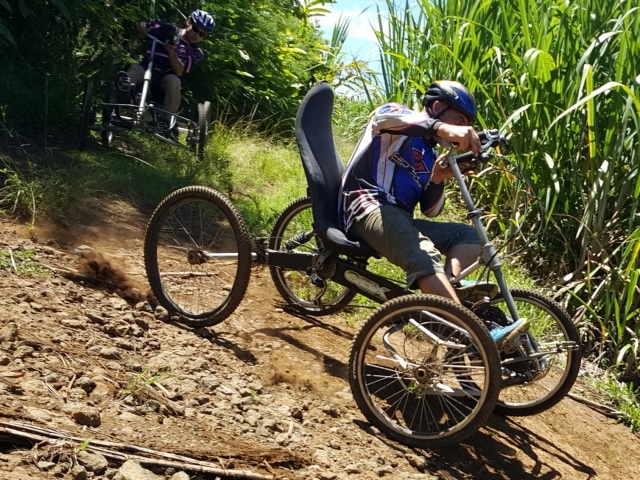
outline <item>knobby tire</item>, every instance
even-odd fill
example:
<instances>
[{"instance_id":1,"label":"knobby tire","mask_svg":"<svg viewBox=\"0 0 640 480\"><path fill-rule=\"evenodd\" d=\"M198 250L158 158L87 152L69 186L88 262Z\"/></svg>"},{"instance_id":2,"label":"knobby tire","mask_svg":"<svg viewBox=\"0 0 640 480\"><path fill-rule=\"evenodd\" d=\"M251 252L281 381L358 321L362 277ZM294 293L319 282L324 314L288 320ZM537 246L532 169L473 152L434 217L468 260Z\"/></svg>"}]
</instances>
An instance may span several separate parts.
<instances>
[{"instance_id":1,"label":"knobby tire","mask_svg":"<svg viewBox=\"0 0 640 480\"><path fill-rule=\"evenodd\" d=\"M353 341L349 359L348 372L349 383L356 403L367 420L387 436L411 447L426 448L438 448L456 444L466 439L484 425L495 407L501 385L499 353L483 323L473 312L446 298L422 294L409 294L384 303L371 315Z\"/></svg>"},{"instance_id":2,"label":"knobby tire","mask_svg":"<svg viewBox=\"0 0 640 480\"><path fill-rule=\"evenodd\" d=\"M149 220L145 236L144 253L145 267L151 289L159 303L181 322L189 326L204 327L215 325L227 318L241 302L249 282L252 263L252 244L244 219L228 198L211 188L200 186L190 186L176 190L161 201Z\"/></svg>"},{"instance_id":3,"label":"knobby tire","mask_svg":"<svg viewBox=\"0 0 640 480\"><path fill-rule=\"evenodd\" d=\"M496 407L496 413L509 416L525 416L538 414L557 404L570 391L578 376L581 364L581 349L547 355L551 366L546 374L526 384L509 386L502 389ZM514 287L510 292L516 304L519 314L530 322L530 331L540 348L551 348L559 342L573 342L580 347L580 335L569 314L559 303L533 290ZM500 294L490 302L506 311L506 304L503 296Z\"/></svg>"}]
</instances>

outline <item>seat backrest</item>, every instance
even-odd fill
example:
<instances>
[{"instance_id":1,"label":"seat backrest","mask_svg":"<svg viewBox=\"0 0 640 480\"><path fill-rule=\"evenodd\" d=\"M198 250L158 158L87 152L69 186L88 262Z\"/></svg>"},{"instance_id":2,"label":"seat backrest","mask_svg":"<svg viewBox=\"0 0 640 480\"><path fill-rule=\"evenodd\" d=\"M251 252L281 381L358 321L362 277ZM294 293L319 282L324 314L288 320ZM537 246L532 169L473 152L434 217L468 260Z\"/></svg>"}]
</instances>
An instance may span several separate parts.
<instances>
[{"instance_id":1,"label":"seat backrest","mask_svg":"<svg viewBox=\"0 0 640 480\"><path fill-rule=\"evenodd\" d=\"M376 254L366 243L350 240L341 228L338 216L338 197L341 178L345 168L336 149L332 133L331 119L333 110L334 92L327 82L319 82L306 95L298 109L295 122L295 134L308 184L314 222L314 227L325 247L337 253L355 257L369 257Z\"/></svg>"}]
</instances>

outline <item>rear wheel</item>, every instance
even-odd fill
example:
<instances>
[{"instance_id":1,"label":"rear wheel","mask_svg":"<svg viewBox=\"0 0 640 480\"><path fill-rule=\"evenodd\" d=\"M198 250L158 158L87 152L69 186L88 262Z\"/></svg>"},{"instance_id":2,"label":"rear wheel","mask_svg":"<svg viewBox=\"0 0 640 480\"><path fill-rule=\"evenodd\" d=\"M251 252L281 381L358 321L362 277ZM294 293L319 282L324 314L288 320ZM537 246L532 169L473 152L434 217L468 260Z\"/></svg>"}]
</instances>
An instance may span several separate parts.
<instances>
[{"instance_id":1,"label":"rear wheel","mask_svg":"<svg viewBox=\"0 0 640 480\"><path fill-rule=\"evenodd\" d=\"M198 132L196 152L197 158L201 161L204 157L204 152L208 137L208 130L211 120L211 105L209 101L198 104Z\"/></svg>"},{"instance_id":2,"label":"rear wheel","mask_svg":"<svg viewBox=\"0 0 640 480\"><path fill-rule=\"evenodd\" d=\"M338 312L346 307L355 296L355 292L337 283L330 280L331 268L328 264L325 271L311 272L289 270L275 266L270 266L270 272L276 288L288 305L296 311L311 315L326 315ZM310 198L301 198L288 205L278 218L272 231L269 243L269 249L290 252L310 252L319 253L321 249L320 240L313 230L313 219Z\"/></svg>"},{"instance_id":3,"label":"rear wheel","mask_svg":"<svg viewBox=\"0 0 640 480\"><path fill-rule=\"evenodd\" d=\"M82 151L85 147L90 127L94 113L93 97L94 87L94 78L90 78L86 81L83 99L79 129L79 134L78 149Z\"/></svg>"},{"instance_id":4,"label":"rear wheel","mask_svg":"<svg viewBox=\"0 0 640 480\"><path fill-rule=\"evenodd\" d=\"M421 448L436 448L458 443L472 434L485 423L495 407L500 388L500 367L498 351L482 321L469 310L447 298L422 294L411 294L390 300L379 307L369 318L354 340L348 364L348 377L355 401L366 418L389 437L409 446Z\"/></svg>"},{"instance_id":5,"label":"rear wheel","mask_svg":"<svg viewBox=\"0 0 640 480\"><path fill-rule=\"evenodd\" d=\"M226 197L211 188L190 185L175 191L162 200L150 218L145 236L144 255L146 272L152 291L159 303L171 313L177 315L179 321L191 326L210 326L221 322L233 312L242 299L248 285L252 262L251 243L247 228L241 215Z\"/></svg>"},{"instance_id":6,"label":"rear wheel","mask_svg":"<svg viewBox=\"0 0 640 480\"><path fill-rule=\"evenodd\" d=\"M101 139L104 147L110 147L113 139L113 131L108 129L115 108L111 104L118 103L114 83L110 81L106 84L104 98L104 104L102 108L102 118L101 125L102 123Z\"/></svg>"}]
</instances>

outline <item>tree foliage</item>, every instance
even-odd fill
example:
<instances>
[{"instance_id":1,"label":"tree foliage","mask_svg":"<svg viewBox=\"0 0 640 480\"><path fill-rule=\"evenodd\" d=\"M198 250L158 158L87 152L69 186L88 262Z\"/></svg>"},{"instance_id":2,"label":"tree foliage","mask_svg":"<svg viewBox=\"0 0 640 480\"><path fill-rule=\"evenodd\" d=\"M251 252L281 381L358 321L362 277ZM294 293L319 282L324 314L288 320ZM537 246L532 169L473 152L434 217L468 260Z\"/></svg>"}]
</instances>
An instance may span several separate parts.
<instances>
[{"instance_id":1,"label":"tree foliage","mask_svg":"<svg viewBox=\"0 0 640 480\"><path fill-rule=\"evenodd\" d=\"M602 358L621 365L626 376L640 378L640 337L640 213L637 206L640 195L640 43L640 9L636 0L477 0L423 0L401 4L387 0L388 11L380 12L378 30L382 68L379 87L382 97L414 105L432 79L452 78L469 86L479 101L480 125L489 128L499 127L512 134L512 148L542 201L538 224L544 226L542 237L525 245L524 257L570 298L586 336ZM488 186L485 203L495 205L507 176ZM508 204L518 200L501 198L497 203Z\"/></svg>"},{"instance_id":2,"label":"tree foliage","mask_svg":"<svg viewBox=\"0 0 640 480\"><path fill-rule=\"evenodd\" d=\"M105 81L127 64L139 58L141 43L134 34L135 22L152 18L183 25L190 11L196 8L205 9L213 15L217 25L213 34L202 45L207 57L184 81L184 106L209 100L221 117L234 119L250 117L261 122L265 128L287 130L301 97L315 78L324 78L326 71L321 34L307 16L318 12L317 1L301 3L296 0L229 0L224 2L164 0L137 1L113 0L0 0L0 46L3 52L3 74L0 78L0 103L5 113L5 119L16 128L42 129L44 125L65 126L75 125L84 81L90 76Z\"/></svg>"}]
</instances>

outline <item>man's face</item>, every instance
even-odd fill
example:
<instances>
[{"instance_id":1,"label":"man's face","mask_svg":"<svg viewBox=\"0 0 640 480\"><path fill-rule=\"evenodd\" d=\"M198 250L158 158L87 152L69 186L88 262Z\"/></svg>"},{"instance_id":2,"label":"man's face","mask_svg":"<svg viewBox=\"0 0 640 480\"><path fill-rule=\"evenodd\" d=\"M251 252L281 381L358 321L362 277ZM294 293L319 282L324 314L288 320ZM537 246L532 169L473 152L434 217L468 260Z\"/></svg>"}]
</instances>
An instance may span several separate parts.
<instances>
[{"instance_id":1,"label":"man's face","mask_svg":"<svg viewBox=\"0 0 640 480\"><path fill-rule=\"evenodd\" d=\"M448 124L460 126L470 126L471 124L468 117L461 112L455 109L448 106L442 102L436 101L433 106L433 111L434 115L438 116L441 121Z\"/></svg>"},{"instance_id":2,"label":"man's face","mask_svg":"<svg viewBox=\"0 0 640 480\"><path fill-rule=\"evenodd\" d=\"M187 41L190 43L198 43L204 39L208 36L208 32L207 32L189 21L188 26L186 30Z\"/></svg>"},{"instance_id":3,"label":"man's face","mask_svg":"<svg viewBox=\"0 0 640 480\"><path fill-rule=\"evenodd\" d=\"M449 108L442 114L440 118L443 122L454 125L461 126L469 126L470 124L468 117L462 113L456 110Z\"/></svg>"}]
</instances>

